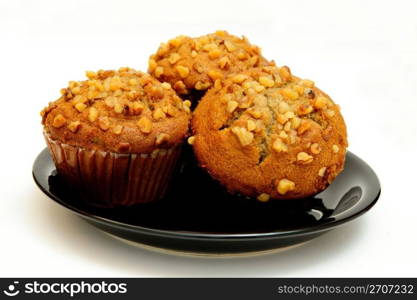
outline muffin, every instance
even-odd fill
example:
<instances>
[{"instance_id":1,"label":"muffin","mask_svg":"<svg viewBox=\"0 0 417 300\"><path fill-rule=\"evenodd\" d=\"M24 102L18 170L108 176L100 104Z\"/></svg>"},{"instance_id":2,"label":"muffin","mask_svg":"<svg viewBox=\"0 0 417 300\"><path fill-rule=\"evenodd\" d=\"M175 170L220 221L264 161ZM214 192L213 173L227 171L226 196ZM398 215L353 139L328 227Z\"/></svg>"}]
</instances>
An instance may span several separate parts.
<instances>
[{"instance_id":1,"label":"muffin","mask_svg":"<svg viewBox=\"0 0 417 300\"><path fill-rule=\"evenodd\" d=\"M161 83L150 75L128 68L121 68L117 71L110 70L86 73L88 79L80 82L70 81L68 87L61 90L61 97L47 106L41 113L45 138L59 174L66 182L80 191L82 198L92 205L104 207L126 206L153 201L163 197L181 151L181 144L188 133L190 117L190 102L182 101L168 83Z\"/></svg>"},{"instance_id":2,"label":"muffin","mask_svg":"<svg viewBox=\"0 0 417 300\"><path fill-rule=\"evenodd\" d=\"M157 52L150 57L148 71L153 75L163 81L169 82L180 95L184 98L191 98L193 102L198 100L207 90L229 74L241 72L252 67L265 66L273 63L268 61L261 55L261 51L259 47L250 44L248 40L244 37L240 38L229 34L225 31L217 31L217 32L196 38L192 38L187 36L179 36L160 46Z\"/></svg>"},{"instance_id":3,"label":"muffin","mask_svg":"<svg viewBox=\"0 0 417 300\"><path fill-rule=\"evenodd\" d=\"M267 201L271 198L276 199L291 199L308 197L325 189L343 169L347 144L346 127L338 106L310 80L302 80L292 75L288 67L271 67L255 68L239 74L232 75L219 86L210 89L197 106L192 122L193 136L189 138L200 165L231 192L257 198L261 201Z\"/></svg>"}]
</instances>

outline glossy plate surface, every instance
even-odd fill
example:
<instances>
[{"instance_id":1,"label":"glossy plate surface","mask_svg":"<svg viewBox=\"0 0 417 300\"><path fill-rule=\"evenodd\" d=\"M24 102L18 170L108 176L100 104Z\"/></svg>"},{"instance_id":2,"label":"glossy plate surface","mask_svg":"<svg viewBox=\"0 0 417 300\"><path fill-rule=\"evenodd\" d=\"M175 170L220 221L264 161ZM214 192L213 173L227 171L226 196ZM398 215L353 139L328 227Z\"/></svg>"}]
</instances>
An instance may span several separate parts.
<instances>
[{"instance_id":1,"label":"glossy plate surface","mask_svg":"<svg viewBox=\"0 0 417 300\"><path fill-rule=\"evenodd\" d=\"M344 170L326 190L310 198L295 200L280 200L264 203L244 197L229 194L215 181L199 169L191 159L191 155L186 151L184 155L187 158L176 176L165 198L159 201L127 208L103 209L89 206L83 203L75 191L67 187L57 174L48 149L44 149L35 160L33 167L33 176L36 183L47 196L61 205L77 214L95 226L117 237L149 246L183 252L221 254L252 253L290 246L307 241L363 214L375 204L380 194L380 185L377 176L367 164L352 153L348 152Z\"/></svg>"}]
</instances>

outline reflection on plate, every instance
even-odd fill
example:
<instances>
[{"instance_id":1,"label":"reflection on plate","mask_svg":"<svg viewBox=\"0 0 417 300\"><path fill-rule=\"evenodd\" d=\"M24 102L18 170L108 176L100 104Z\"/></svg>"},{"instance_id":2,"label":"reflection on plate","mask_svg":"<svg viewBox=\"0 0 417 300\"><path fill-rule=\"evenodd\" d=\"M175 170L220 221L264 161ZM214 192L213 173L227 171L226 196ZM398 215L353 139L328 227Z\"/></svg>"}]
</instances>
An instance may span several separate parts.
<instances>
[{"instance_id":1,"label":"reflection on plate","mask_svg":"<svg viewBox=\"0 0 417 300\"><path fill-rule=\"evenodd\" d=\"M60 179L47 149L43 149L36 159L33 168L33 176L37 184L44 193L53 200L82 217L95 226L114 236L144 245L186 253L237 254L265 251L297 244L307 241L363 214L375 204L380 194L380 185L377 177L371 168L361 159L349 152L346 158L345 169L327 189L313 197L299 200L277 200L264 203L242 196L229 194L218 184L192 162L192 155L185 150L184 155L184 162L180 170L176 175L165 198L159 201L127 208L104 209L88 206L81 201L76 191L70 188Z\"/></svg>"}]
</instances>

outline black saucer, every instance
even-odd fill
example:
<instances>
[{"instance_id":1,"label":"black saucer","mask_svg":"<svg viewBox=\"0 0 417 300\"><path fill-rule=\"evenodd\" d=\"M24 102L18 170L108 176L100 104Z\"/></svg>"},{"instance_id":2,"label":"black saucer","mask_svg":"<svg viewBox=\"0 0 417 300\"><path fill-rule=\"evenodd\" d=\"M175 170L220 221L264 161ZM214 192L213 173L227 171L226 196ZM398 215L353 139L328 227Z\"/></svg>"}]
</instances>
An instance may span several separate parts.
<instances>
[{"instance_id":1,"label":"black saucer","mask_svg":"<svg viewBox=\"0 0 417 300\"><path fill-rule=\"evenodd\" d=\"M380 194L380 186L377 176L369 166L358 157L349 152L346 160L345 169L327 189L314 197L300 200L281 200L264 203L241 196L230 195L216 182L192 163L186 161L176 176L166 197L159 201L128 208L104 209L87 206L80 201L76 191L69 189L56 173L55 167L47 149L44 149L35 160L33 167L33 176L36 183L43 192L53 200L82 217L95 226L115 236L149 246L178 251L196 253L229 254L259 252L294 245L309 240L361 215L375 204Z\"/></svg>"}]
</instances>

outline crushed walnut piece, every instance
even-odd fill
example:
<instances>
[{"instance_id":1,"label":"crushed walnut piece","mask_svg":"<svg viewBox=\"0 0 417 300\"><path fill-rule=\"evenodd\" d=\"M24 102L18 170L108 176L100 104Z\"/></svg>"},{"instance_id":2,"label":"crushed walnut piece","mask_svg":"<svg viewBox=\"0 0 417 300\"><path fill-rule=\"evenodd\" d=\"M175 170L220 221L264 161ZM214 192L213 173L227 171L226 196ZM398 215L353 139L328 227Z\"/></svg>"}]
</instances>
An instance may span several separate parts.
<instances>
[{"instance_id":1,"label":"crushed walnut piece","mask_svg":"<svg viewBox=\"0 0 417 300\"><path fill-rule=\"evenodd\" d=\"M53 126L57 128L59 128L65 125L67 121L66 122L66 118L61 114L57 114L53 120L52 125Z\"/></svg>"},{"instance_id":2,"label":"crushed walnut piece","mask_svg":"<svg viewBox=\"0 0 417 300\"><path fill-rule=\"evenodd\" d=\"M261 193L257 198L258 201L263 202L268 202L270 199L270 195L266 193Z\"/></svg>"},{"instance_id":3,"label":"crushed walnut piece","mask_svg":"<svg viewBox=\"0 0 417 300\"><path fill-rule=\"evenodd\" d=\"M292 181L285 178L279 181L277 186L277 190L279 194L284 195L288 193L286 192L293 191L295 188L295 183Z\"/></svg>"}]
</instances>

